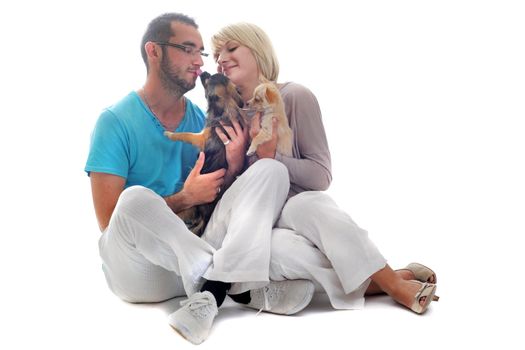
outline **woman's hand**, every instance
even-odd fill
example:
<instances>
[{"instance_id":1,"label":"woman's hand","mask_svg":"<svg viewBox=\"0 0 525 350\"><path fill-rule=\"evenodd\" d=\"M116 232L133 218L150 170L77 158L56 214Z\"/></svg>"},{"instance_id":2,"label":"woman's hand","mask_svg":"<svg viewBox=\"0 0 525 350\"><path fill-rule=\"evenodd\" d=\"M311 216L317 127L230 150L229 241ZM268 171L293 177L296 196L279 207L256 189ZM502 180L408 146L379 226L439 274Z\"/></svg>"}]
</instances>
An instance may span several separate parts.
<instances>
[{"instance_id":1,"label":"woman's hand","mask_svg":"<svg viewBox=\"0 0 525 350\"><path fill-rule=\"evenodd\" d=\"M227 178L234 178L242 169L244 165L245 155L247 148L248 138L249 140L248 132L248 128L243 129L237 120L233 120L232 123L233 127L227 126L221 124L226 132L226 135L219 127L215 128L216 133L225 145L226 153L226 158L228 165L228 169L226 175Z\"/></svg>"},{"instance_id":2,"label":"woman's hand","mask_svg":"<svg viewBox=\"0 0 525 350\"><path fill-rule=\"evenodd\" d=\"M266 158L270 158L274 159L276 152L278 140L277 125L277 118L273 116L272 121L272 138L264 143L260 144L257 148L256 153L259 159ZM250 128L249 134L251 139L255 138L259 132L261 127L260 122L261 112L255 114L251 123Z\"/></svg>"}]
</instances>

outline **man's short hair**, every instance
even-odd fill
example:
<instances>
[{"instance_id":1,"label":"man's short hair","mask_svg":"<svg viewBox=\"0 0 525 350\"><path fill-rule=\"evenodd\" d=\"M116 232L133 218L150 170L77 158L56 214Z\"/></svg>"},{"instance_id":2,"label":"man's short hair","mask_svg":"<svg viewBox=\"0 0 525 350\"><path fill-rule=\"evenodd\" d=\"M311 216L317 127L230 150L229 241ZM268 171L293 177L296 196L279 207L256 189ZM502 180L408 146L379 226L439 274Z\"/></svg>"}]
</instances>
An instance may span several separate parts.
<instances>
[{"instance_id":1,"label":"man's short hair","mask_svg":"<svg viewBox=\"0 0 525 350\"><path fill-rule=\"evenodd\" d=\"M193 18L180 13L166 13L157 17L150 22L143 36L141 43L141 54L147 69L149 72L149 68L147 58L147 54L145 48L145 44L149 41L155 42L158 41L166 42L175 34L173 31L171 26L172 22L178 22L186 24L198 29L198 26Z\"/></svg>"}]
</instances>

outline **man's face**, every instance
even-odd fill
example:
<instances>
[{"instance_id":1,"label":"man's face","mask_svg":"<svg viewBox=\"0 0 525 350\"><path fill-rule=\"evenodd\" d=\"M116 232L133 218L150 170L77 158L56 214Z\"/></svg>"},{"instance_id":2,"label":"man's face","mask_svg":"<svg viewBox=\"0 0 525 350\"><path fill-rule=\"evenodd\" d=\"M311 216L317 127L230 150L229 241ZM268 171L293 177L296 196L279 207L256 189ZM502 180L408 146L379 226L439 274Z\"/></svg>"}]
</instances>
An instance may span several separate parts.
<instances>
[{"instance_id":1,"label":"man's face","mask_svg":"<svg viewBox=\"0 0 525 350\"><path fill-rule=\"evenodd\" d=\"M203 61L200 52L203 48L202 38L197 29L191 26L181 23L175 22L172 25L175 35L170 38L168 42L186 47L186 51L183 47L177 47L162 45L162 57L159 69L159 76L164 88L177 94L182 95L195 87L197 77L199 76Z\"/></svg>"}]
</instances>

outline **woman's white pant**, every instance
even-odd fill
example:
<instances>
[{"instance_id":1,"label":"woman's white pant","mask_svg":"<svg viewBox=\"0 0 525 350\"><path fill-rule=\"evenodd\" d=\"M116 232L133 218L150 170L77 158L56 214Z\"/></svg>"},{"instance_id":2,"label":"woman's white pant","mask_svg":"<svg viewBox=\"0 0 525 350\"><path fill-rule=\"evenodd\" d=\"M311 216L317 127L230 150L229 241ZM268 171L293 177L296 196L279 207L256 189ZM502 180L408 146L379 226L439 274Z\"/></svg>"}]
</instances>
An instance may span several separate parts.
<instances>
[{"instance_id":1,"label":"woman's white pant","mask_svg":"<svg viewBox=\"0 0 525 350\"><path fill-rule=\"evenodd\" d=\"M337 309L349 309L362 308L364 304L364 294L370 282L369 277L386 265L386 261L368 237L368 233L356 225L348 214L341 210L329 196L322 192L309 191L301 193L289 199L285 205L272 235L270 275L270 280L299 279L310 279L316 284L318 290L325 290L333 307Z\"/></svg>"},{"instance_id":2,"label":"woman's white pant","mask_svg":"<svg viewBox=\"0 0 525 350\"><path fill-rule=\"evenodd\" d=\"M230 293L235 294L268 284L271 237L271 232L288 194L289 184L288 172L285 166L274 160L264 159L258 161L236 180L219 201L202 237L198 237L188 230L183 222L167 205L164 199L149 189L139 186L133 186L122 192L112 216L108 227L99 240L99 247L106 279L111 290L122 299L131 302L157 302L186 294L191 295L199 290L203 282L203 278L233 283Z\"/></svg>"}]
</instances>

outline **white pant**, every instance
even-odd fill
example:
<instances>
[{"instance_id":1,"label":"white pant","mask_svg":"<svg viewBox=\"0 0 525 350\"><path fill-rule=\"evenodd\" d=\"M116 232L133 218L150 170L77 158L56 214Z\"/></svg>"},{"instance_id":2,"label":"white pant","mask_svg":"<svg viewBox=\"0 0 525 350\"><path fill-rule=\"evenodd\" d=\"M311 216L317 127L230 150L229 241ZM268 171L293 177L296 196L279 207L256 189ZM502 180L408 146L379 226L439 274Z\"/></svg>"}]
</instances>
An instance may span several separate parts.
<instances>
[{"instance_id":1,"label":"white pant","mask_svg":"<svg viewBox=\"0 0 525 350\"><path fill-rule=\"evenodd\" d=\"M308 279L313 281L318 289L326 291L332 305L335 309L349 309L362 308L364 304L364 294L370 282L369 277L385 266L386 262L374 244L369 240L367 232L356 225L348 214L342 211L328 195L322 192L309 191L301 193L289 199L285 205L272 235L270 279L274 280L293 279Z\"/></svg>"},{"instance_id":2,"label":"white pant","mask_svg":"<svg viewBox=\"0 0 525 350\"><path fill-rule=\"evenodd\" d=\"M203 282L203 278L233 283L230 293L235 294L268 284L271 238L271 232L288 194L289 184L288 172L285 166L274 160L264 159L258 161L239 177L225 193L217 205L201 239L188 230L183 222L167 205L164 199L146 187L134 186L122 191L108 227L98 242L106 279L111 290L122 299L131 302L157 302L186 294L191 295L199 290Z\"/></svg>"}]
</instances>

